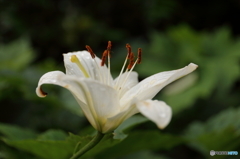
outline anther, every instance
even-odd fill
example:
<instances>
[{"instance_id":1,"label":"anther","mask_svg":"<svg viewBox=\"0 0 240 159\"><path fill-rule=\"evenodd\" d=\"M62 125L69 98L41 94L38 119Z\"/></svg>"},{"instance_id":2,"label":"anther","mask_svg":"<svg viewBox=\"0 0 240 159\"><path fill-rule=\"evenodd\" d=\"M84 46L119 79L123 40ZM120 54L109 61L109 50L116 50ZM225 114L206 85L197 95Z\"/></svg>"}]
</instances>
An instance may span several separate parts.
<instances>
[{"instance_id":1,"label":"anther","mask_svg":"<svg viewBox=\"0 0 240 159\"><path fill-rule=\"evenodd\" d=\"M127 69L130 70L134 64L134 56L133 52L131 52L129 58L129 63Z\"/></svg>"},{"instance_id":2,"label":"anther","mask_svg":"<svg viewBox=\"0 0 240 159\"><path fill-rule=\"evenodd\" d=\"M106 59L108 55L108 50L105 50L103 53L101 61L101 66L104 66Z\"/></svg>"},{"instance_id":3,"label":"anther","mask_svg":"<svg viewBox=\"0 0 240 159\"><path fill-rule=\"evenodd\" d=\"M141 63L141 59L142 49L140 48L138 48L138 53L137 64L140 64Z\"/></svg>"},{"instance_id":4,"label":"anther","mask_svg":"<svg viewBox=\"0 0 240 159\"><path fill-rule=\"evenodd\" d=\"M112 47L111 41L108 41L108 43L107 50L110 51L111 51L111 47Z\"/></svg>"},{"instance_id":5,"label":"anther","mask_svg":"<svg viewBox=\"0 0 240 159\"><path fill-rule=\"evenodd\" d=\"M107 49L108 53L108 56L111 57L111 48L112 46L111 41L108 41Z\"/></svg>"},{"instance_id":6,"label":"anther","mask_svg":"<svg viewBox=\"0 0 240 159\"><path fill-rule=\"evenodd\" d=\"M87 50L90 54L92 58L95 58L95 55L90 46L86 45L86 48Z\"/></svg>"},{"instance_id":7,"label":"anther","mask_svg":"<svg viewBox=\"0 0 240 159\"><path fill-rule=\"evenodd\" d=\"M128 44L126 44L126 47L128 51L127 59L128 59L132 58L130 57L132 52L131 50L131 46Z\"/></svg>"}]
</instances>

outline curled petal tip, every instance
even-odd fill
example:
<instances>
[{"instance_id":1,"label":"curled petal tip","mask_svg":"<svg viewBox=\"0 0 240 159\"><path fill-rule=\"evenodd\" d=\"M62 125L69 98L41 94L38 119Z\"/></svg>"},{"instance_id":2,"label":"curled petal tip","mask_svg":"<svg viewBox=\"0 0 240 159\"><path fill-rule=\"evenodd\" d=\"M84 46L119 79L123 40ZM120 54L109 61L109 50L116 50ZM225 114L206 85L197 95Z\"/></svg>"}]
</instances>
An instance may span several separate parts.
<instances>
[{"instance_id":1,"label":"curled petal tip","mask_svg":"<svg viewBox=\"0 0 240 159\"><path fill-rule=\"evenodd\" d=\"M36 93L39 97L43 97L42 98L47 96L47 93L42 90L41 86L39 87L37 87L36 89Z\"/></svg>"},{"instance_id":2,"label":"curled petal tip","mask_svg":"<svg viewBox=\"0 0 240 159\"><path fill-rule=\"evenodd\" d=\"M199 66L193 63L189 63L191 64L187 65L195 69Z\"/></svg>"}]
</instances>

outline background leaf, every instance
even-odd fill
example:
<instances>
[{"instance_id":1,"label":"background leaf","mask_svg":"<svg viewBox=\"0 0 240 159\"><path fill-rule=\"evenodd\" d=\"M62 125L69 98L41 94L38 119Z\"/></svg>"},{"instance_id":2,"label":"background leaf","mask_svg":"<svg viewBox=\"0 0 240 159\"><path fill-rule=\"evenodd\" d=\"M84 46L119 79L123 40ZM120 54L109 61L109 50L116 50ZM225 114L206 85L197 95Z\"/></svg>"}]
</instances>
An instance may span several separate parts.
<instances>
[{"instance_id":1,"label":"background leaf","mask_svg":"<svg viewBox=\"0 0 240 159\"><path fill-rule=\"evenodd\" d=\"M240 133L240 124L239 120L240 110L239 108L230 108L213 117L206 122L205 123L195 122L190 125L185 134L186 137L189 141L190 145L196 149L201 152L207 157L209 157L209 149L219 151L224 149L226 151L232 151L236 150L236 148L240 146L240 139L239 141Z\"/></svg>"}]
</instances>

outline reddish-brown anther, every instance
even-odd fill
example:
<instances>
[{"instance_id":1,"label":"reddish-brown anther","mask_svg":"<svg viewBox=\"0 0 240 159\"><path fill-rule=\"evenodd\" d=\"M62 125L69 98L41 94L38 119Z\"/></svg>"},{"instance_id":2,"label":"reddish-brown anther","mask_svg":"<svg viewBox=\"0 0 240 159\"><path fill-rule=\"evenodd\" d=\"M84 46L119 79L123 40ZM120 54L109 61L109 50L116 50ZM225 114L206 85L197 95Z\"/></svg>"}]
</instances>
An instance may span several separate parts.
<instances>
[{"instance_id":1,"label":"reddish-brown anther","mask_svg":"<svg viewBox=\"0 0 240 159\"><path fill-rule=\"evenodd\" d=\"M90 46L86 45L86 48L87 50L90 54L92 58L95 58L95 55L93 51Z\"/></svg>"},{"instance_id":2,"label":"reddish-brown anther","mask_svg":"<svg viewBox=\"0 0 240 159\"><path fill-rule=\"evenodd\" d=\"M142 49L140 48L138 48L138 53L137 64L140 64L141 63L141 59Z\"/></svg>"},{"instance_id":3,"label":"reddish-brown anther","mask_svg":"<svg viewBox=\"0 0 240 159\"><path fill-rule=\"evenodd\" d=\"M108 55L108 50L105 50L103 53L101 61L101 66L104 66L106 59Z\"/></svg>"},{"instance_id":4,"label":"reddish-brown anther","mask_svg":"<svg viewBox=\"0 0 240 159\"><path fill-rule=\"evenodd\" d=\"M110 51L111 51L111 47L112 47L111 41L108 41L108 43L107 50Z\"/></svg>"},{"instance_id":5,"label":"reddish-brown anther","mask_svg":"<svg viewBox=\"0 0 240 159\"><path fill-rule=\"evenodd\" d=\"M128 67L126 68L129 70L133 67L134 63L134 55L132 51L130 54Z\"/></svg>"},{"instance_id":6,"label":"reddish-brown anther","mask_svg":"<svg viewBox=\"0 0 240 159\"><path fill-rule=\"evenodd\" d=\"M126 44L126 46L128 53L127 58L130 59L131 57L131 52L132 54L131 47L129 44Z\"/></svg>"},{"instance_id":7,"label":"reddish-brown anther","mask_svg":"<svg viewBox=\"0 0 240 159\"><path fill-rule=\"evenodd\" d=\"M112 46L111 41L108 41L107 49L108 53L108 56L111 57L111 48Z\"/></svg>"}]
</instances>

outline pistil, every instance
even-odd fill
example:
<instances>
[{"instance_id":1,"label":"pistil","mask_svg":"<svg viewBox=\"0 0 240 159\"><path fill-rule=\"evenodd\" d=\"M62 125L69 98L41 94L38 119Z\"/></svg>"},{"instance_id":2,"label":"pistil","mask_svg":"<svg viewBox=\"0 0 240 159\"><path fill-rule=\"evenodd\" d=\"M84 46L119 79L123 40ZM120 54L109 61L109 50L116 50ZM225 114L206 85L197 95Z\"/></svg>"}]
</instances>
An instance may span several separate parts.
<instances>
[{"instance_id":1,"label":"pistil","mask_svg":"<svg viewBox=\"0 0 240 159\"><path fill-rule=\"evenodd\" d=\"M91 77L89 75L82 64L79 60L76 55L72 55L70 58L70 61L76 64L77 64L77 65L83 73L86 78L87 78Z\"/></svg>"}]
</instances>

